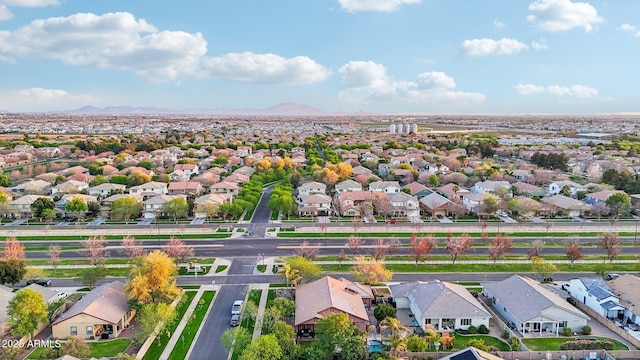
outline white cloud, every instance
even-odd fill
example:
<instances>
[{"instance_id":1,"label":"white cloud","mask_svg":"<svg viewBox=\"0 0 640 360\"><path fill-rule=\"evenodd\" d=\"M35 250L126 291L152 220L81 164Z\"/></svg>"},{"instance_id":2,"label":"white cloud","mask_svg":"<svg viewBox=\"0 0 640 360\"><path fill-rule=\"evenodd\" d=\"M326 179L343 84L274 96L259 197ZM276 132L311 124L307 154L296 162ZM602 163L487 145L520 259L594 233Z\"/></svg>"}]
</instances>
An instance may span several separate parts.
<instances>
[{"instance_id":1,"label":"white cloud","mask_svg":"<svg viewBox=\"0 0 640 360\"><path fill-rule=\"evenodd\" d=\"M465 56L478 56L501 55L511 55L519 53L522 50L528 50L528 46L525 44L514 39L503 38L499 40L495 40L486 38L480 39L466 40L462 43L461 54Z\"/></svg>"},{"instance_id":2,"label":"white cloud","mask_svg":"<svg viewBox=\"0 0 640 360\"><path fill-rule=\"evenodd\" d=\"M9 10L5 4L0 3L0 21L4 21L12 19L14 17L13 13Z\"/></svg>"},{"instance_id":3,"label":"white cloud","mask_svg":"<svg viewBox=\"0 0 640 360\"><path fill-rule=\"evenodd\" d=\"M342 9L345 11L353 13L358 12L366 11L385 12L391 12L396 10L402 5L409 4L413 4L420 3L422 0L338 0Z\"/></svg>"},{"instance_id":4,"label":"white cloud","mask_svg":"<svg viewBox=\"0 0 640 360\"><path fill-rule=\"evenodd\" d=\"M529 11L536 12L536 15L527 15L529 21L535 23L537 27L545 31L564 31L569 30L575 27L580 27L584 28L586 32L592 31L595 24L602 23L606 20L598 15L596 8L588 3L582 2L573 2L570 0L537 0L528 6Z\"/></svg>"},{"instance_id":5,"label":"white cloud","mask_svg":"<svg viewBox=\"0 0 640 360\"><path fill-rule=\"evenodd\" d=\"M496 18L497 19L494 19L493 23L494 27L500 29L505 27L505 25L504 23L500 21Z\"/></svg>"},{"instance_id":6,"label":"white cloud","mask_svg":"<svg viewBox=\"0 0 640 360\"><path fill-rule=\"evenodd\" d=\"M545 39L542 38L538 41L532 41L531 46L534 50L543 50L548 49L548 47Z\"/></svg>"},{"instance_id":7,"label":"white cloud","mask_svg":"<svg viewBox=\"0 0 640 360\"><path fill-rule=\"evenodd\" d=\"M306 57L283 58L277 55L244 53L224 55L220 57L207 58L207 42L200 33L189 33L181 31L160 31L143 19L136 19L131 13L121 12L99 15L84 13L63 17L36 20L21 28L11 31L0 31L0 59L7 61L18 58L34 58L57 59L68 65L130 70L149 81L155 82L178 81L184 78L195 78L212 77L244 82L291 84L310 83L326 79L331 74L328 70Z\"/></svg>"},{"instance_id":8,"label":"white cloud","mask_svg":"<svg viewBox=\"0 0 640 360\"><path fill-rule=\"evenodd\" d=\"M32 88L24 89L10 91L4 91L0 92L0 109L5 109L13 111L36 111L63 110L84 105L95 100L91 95L73 95L63 90L57 89Z\"/></svg>"},{"instance_id":9,"label":"white cloud","mask_svg":"<svg viewBox=\"0 0 640 360\"><path fill-rule=\"evenodd\" d=\"M369 61L351 61L340 68L339 72L342 77L342 90L339 95L343 100L355 103L380 103L389 102L409 104L434 105L449 105L454 104L459 105L478 104L484 102L485 94L457 91L453 91L456 85L454 79L442 72L426 72L418 75L418 80L414 82L408 81L397 81L387 75L386 70L382 65Z\"/></svg>"},{"instance_id":10,"label":"white cloud","mask_svg":"<svg viewBox=\"0 0 640 360\"><path fill-rule=\"evenodd\" d=\"M545 91L544 87L531 84L519 84L514 87L519 94L524 95L529 95L537 93L540 93Z\"/></svg>"},{"instance_id":11,"label":"white cloud","mask_svg":"<svg viewBox=\"0 0 640 360\"><path fill-rule=\"evenodd\" d=\"M331 72L308 57L300 56L288 59L274 54L256 54L249 52L242 53L232 53L217 57L206 59L203 65L203 74L208 77L219 78L240 82L268 84L309 84L322 81L329 77Z\"/></svg>"},{"instance_id":12,"label":"white cloud","mask_svg":"<svg viewBox=\"0 0 640 360\"><path fill-rule=\"evenodd\" d=\"M520 95L530 95L538 93L543 93L556 96L564 96L580 98L592 98L598 95L598 91L594 88L583 85L577 84L568 87L564 86L553 85L545 87L532 84L519 84L514 87Z\"/></svg>"},{"instance_id":13,"label":"white cloud","mask_svg":"<svg viewBox=\"0 0 640 360\"><path fill-rule=\"evenodd\" d=\"M626 32L631 34L636 37L640 37L640 30L636 26L629 24L623 24L617 29L620 31Z\"/></svg>"}]
</instances>

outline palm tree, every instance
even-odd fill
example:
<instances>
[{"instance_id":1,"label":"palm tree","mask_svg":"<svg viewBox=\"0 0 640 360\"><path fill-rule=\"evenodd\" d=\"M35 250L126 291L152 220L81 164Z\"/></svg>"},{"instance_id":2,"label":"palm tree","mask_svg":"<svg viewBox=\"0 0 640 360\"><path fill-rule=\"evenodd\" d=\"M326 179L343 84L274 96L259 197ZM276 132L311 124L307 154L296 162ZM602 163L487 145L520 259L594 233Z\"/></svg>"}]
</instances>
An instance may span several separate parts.
<instances>
[{"instance_id":1,"label":"palm tree","mask_svg":"<svg viewBox=\"0 0 640 360\"><path fill-rule=\"evenodd\" d=\"M379 323L381 326L386 327L388 331L386 336L394 339L404 339L407 335L409 333L409 329L396 318L392 317L388 317Z\"/></svg>"},{"instance_id":2,"label":"palm tree","mask_svg":"<svg viewBox=\"0 0 640 360\"><path fill-rule=\"evenodd\" d=\"M291 264L285 264L283 268L278 270L278 273L283 274L286 280L286 286L288 290L290 284L295 287L298 281L299 281L303 278L299 275L299 271L298 269L294 269L289 265Z\"/></svg>"}]
</instances>

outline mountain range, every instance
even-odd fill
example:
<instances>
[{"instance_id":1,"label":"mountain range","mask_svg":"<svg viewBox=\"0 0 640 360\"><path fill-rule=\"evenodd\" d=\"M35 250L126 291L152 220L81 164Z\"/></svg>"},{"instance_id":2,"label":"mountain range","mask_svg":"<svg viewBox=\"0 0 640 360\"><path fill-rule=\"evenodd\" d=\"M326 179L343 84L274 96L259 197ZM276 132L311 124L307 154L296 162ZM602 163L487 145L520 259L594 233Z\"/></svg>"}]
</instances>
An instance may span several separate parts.
<instances>
[{"instance_id":1,"label":"mountain range","mask_svg":"<svg viewBox=\"0 0 640 360\"><path fill-rule=\"evenodd\" d=\"M102 108L91 106L85 106L77 109L55 112L62 114L105 115L234 115L257 116L329 116L352 115L382 115L364 112L350 113L339 112L335 113L327 113L308 105L291 103L283 103L263 109L243 108L238 109L230 108L198 109L192 109L178 110L165 108L151 107L111 106Z\"/></svg>"}]
</instances>

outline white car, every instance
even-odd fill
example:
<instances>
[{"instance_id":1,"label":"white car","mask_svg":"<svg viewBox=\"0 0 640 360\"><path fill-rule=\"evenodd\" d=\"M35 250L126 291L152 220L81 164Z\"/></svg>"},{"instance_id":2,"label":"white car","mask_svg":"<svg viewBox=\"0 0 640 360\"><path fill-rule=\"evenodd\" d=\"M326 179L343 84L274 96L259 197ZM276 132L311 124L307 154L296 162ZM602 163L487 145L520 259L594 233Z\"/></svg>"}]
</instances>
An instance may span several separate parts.
<instances>
[{"instance_id":1,"label":"white car","mask_svg":"<svg viewBox=\"0 0 640 360\"><path fill-rule=\"evenodd\" d=\"M242 300L236 300L233 304L231 312L231 315L238 315L241 313L243 302Z\"/></svg>"},{"instance_id":2,"label":"white car","mask_svg":"<svg viewBox=\"0 0 640 360\"><path fill-rule=\"evenodd\" d=\"M69 295L65 292L57 292L57 296L58 300L66 298Z\"/></svg>"}]
</instances>

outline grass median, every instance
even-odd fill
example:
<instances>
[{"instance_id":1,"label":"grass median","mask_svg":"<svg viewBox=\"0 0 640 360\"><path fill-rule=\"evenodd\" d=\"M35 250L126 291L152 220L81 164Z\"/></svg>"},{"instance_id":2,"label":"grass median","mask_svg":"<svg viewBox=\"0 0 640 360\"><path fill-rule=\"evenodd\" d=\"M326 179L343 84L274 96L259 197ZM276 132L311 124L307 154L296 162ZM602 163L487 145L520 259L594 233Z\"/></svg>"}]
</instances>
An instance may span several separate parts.
<instances>
[{"instance_id":1,"label":"grass median","mask_svg":"<svg viewBox=\"0 0 640 360\"><path fill-rule=\"evenodd\" d=\"M216 291L204 291L202 296L199 301L199 302L181 334L180 339L176 344L169 357L169 360L181 360L186 359L186 355L194 340L197 332L204 319L204 317L212 302Z\"/></svg>"},{"instance_id":2,"label":"grass median","mask_svg":"<svg viewBox=\"0 0 640 360\"><path fill-rule=\"evenodd\" d=\"M185 291L183 295L183 299L179 303L176 309L176 320L168 327L166 331L159 335L160 339L160 345L156 339L154 341L147 352L143 358L143 360L157 360L160 356L164 350L169 340L168 334L173 334L178 325L180 321L184 316L187 309L193 300L196 294L196 291Z\"/></svg>"}]
</instances>

